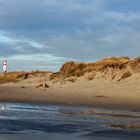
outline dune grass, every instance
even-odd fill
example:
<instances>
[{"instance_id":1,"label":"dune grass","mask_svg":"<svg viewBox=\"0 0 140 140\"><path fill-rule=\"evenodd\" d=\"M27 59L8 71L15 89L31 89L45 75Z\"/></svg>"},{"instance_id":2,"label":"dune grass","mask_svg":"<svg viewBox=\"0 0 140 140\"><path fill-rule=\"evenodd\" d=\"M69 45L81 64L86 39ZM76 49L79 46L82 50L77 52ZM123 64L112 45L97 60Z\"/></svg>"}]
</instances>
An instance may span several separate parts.
<instances>
[{"instance_id":1,"label":"dune grass","mask_svg":"<svg viewBox=\"0 0 140 140\"><path fill-rule=\"evenodd\" d=\"M6 80L5 77L4 73L1 73L0 76L0 84L12 82L16 82L15 83L19 81L21 78L23 80L28 78L31 77L40 76L46 74L46 71L36 71L26 72L20 71L22 72L8 72L6 75Z\"/></svg>"}]
</instances>

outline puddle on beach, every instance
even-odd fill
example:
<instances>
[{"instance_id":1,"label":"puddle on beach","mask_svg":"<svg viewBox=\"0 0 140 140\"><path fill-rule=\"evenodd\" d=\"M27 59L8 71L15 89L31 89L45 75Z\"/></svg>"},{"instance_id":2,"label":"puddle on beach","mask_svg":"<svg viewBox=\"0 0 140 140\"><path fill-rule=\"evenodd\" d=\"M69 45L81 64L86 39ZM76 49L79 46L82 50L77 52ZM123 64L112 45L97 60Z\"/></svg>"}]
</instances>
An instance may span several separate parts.
<instances>
[{"instance_id":1,"label":"puddle on beach","mask_svg":"<svg viewBox=\"0 0 140 140\"><path fill-rule=\"evenodd\" d=\"M24 139L37 140L39 139L43 140L50 139L65 140L65 139L69 140L73 139L74 140L89 140L91 139L98 140L140 140L140 111L119 110L107 109L103 109L91 107L75 106L76 107L70 106L64 106L42 105L16 104L12 103L0 103L0 140L15 140Z\"/></svg>"}]
</instances>

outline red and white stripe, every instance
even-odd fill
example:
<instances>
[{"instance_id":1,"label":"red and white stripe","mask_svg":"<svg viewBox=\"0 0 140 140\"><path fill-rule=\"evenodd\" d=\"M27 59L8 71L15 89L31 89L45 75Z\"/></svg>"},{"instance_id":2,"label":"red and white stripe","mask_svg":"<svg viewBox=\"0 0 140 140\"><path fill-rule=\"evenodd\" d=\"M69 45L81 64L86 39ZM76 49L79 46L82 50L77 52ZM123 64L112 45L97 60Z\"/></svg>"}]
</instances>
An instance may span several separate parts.
<instances>
[{"instance_id":1,"label":"red and white stripe","mask_svg":"<svg viewBox=\"0 0 140 140\"><path fill-rule=\"evenodd\" d=\"M3 63L3 71L6 72L7 70L7 60L4 60Z\"/></svg>"}]
</instances>

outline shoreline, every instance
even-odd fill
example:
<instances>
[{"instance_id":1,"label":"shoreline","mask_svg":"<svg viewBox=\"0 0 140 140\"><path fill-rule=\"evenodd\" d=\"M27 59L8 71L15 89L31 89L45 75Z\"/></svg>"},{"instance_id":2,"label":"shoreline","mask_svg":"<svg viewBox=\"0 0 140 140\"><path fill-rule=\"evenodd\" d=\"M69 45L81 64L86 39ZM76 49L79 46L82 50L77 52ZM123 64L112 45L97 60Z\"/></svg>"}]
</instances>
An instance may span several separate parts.
<instances>
[{"instance_id":1,"label":"shoreline","mask_svg":"<svg viewBox=\"0 0 140 140\"><path fill-rule=\"evenodd\" d=\"M79 97L79 95L74 96L69 94L69 97L66 93L64 96L64 94L59 92L57 93L47 90L45 92L40 89L35 90L32 88L28 89L24 89L16 88L16 93L13 89L12 91L13 87L7 87L3 89L0 87L0 102L9 103L18 103L33 104L56 105L81 106L86 106L98 108L113 109L138 111L140 110L140 104L137 100L137 103L136 100L127 100L126 102L120 97L116 98L112 97L100 97L96 98L87 97L83 96ZM8 90L4 92L5 89Z\"/></svg>"},{"instance_id":2,"label":"shoreline","mask_svg":"<svg viewBox=\"0 0 140 140\"><path fill-rule=\"evenodd\" d=\"M52 102L33 102L21 101L23 102L19 101L1 101L0 99L0 103L5 103L20 104L35 105L46 105L59 106L63 106L78 107L86 107L93 108L102 109L121 110L129 111L140 112L140 107L136 106L137 107L133 107L131 106L132 107L125 105L127 106L117 105L109 105L105 107L104 105L90 104L70 103L61 103L57 102L59 103L55 102L56 103Z\"/></svg>"}]
</instances>

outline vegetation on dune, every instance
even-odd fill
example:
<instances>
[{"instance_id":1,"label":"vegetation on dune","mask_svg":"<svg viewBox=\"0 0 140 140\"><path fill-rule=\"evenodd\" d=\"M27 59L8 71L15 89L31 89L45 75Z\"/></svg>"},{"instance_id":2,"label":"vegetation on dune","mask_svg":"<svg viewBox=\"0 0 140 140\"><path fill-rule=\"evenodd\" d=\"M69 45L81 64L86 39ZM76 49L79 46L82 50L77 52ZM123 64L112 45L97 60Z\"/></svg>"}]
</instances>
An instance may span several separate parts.
<instances>
[{"instance_id":1,"label":"vegetation on dune","mask_svg":"<svg viewBox=\"0 0 140 140\"><path fill-rule=\"evenodd\" d=\"M74 78L82 76L86 74L87 74L87 79L89 80L93 80L99 73L103 74L100 76L105 78L105 79L109 78L112 80L116 79L118 81L131 77L133 74L134 73L139 73L140 71L140 57L137 58L131 61L129 57L119 57L121 58L113 57L109 57L111 58L106 58L98 61L96 62L89 63L77 62L71 61L73 62L67 62L63 65L62 66L59 72L53 73L50 74L50 80L52 80L54 79L59 81L59 79L63 80L69 78L73 78L68 80L71 82L75 82L77 80ZM7 73L7 79L5 82L4 75L5 74L0 74L0 83L11 82L16 82L20 79L25 79L33 77L38 77L42 76L48 72L44 71L34 71L30 72L13 72Z\"/></svg>"},{"instance_id":2,"label":"vegetation on dune","mask_svg":"<svg viewBox=\"0 0 140 140\"><path fill-rule=\"evenodd\" d=\"M0 84L11 82L15 82L15 84L18 80L22 79L22 80L26 79L30 77L42 76L48 72L42 71L33 71L31 72L9 72L6 74L6 78L5 80L5 76L2 72L0 75Z\"/></svg>"},{"instance_id":3,"label":"vegetation on dune","mask_svg":"<svg viewBox=\"0 0 140 140\"><path fill-rule=\"evenodd\" d=\"M121 69L125 68L128 63L131 62L130 58L128 57L123 57L119 58L115 57L110 57L112 58L107 58L100 60L96 62L90 63L81 63L75 62L71 61L73 62L68 62L63 65L60 70L60 72L52 74L51 77L52 79L57 77L57 78L62 77L66 77L77 76L75 77L83 76L85 73L96 72L100 71L103 72L107 69L110 68L117 69ZM91 79L90 76L89 79ZM92 79L94 78L93 76Z\"/></svg>"},{"instance_id":4,"label":"vegetation on dune","mask_svg":"<svg viewBox=\"0 0 140 140\"><path fill-rule=\"evenodd\" d=\"M88 73L89 74L88 77L89 80L93 80L96 76L96 72L97 74L99 72L103 74L102 76L107 78L112 77L109 79L114 80L116 77L116 80L120 81L120 80L128 78L134 73L136 73L140 72L140 57L136 58L137 59L132 60L128 57L119 57L121 58L113 57L109 57L111 58L107 58L97 61L98 62L88 63L83 63L71 61L72 62L67 62L63 65L62 66L59 72L55 73L54 73L49 77L52 79L58 79L62 78L64 79L70 77L79 77L84 75Z\"/></svg>"},{"instance_id":5,"label":"vegetation on dune","mask_svg":"<svg viewBox=\"0 0 140 140\"><path fill-rule=\"evenodd\" d=\"M125 79L131 76L132 74L128 71L126 72L122 75L121 79Z\"/></svg>"},{"instance_id":6,"label":"vegetation on dune","mask_svg":"<svg viewBox=\"0 0 140 140\"><path fill-rule=\"evenodd\" d=\"M132 61L131 62L131 67L134 72L140 72L140 57L138 57Z\"/></svg>"},{"instance_id":7,"label":"vegetation on dune","mask_svg":"<svg viewBox=\"0 0 140 140\"><path fill-rule=\"evenodd\" d=\"M60 68L60 72L61 74L67 76L65 77L74 76L81 76L85 74L87 72L97 71L101 71L108 67L119 68L117 67L121 68L122 66L123 65L129 62L130 60L130 58L126 57L119 58L113 57L109 58L108 58L92 63L83 63L69 62L63 65L61 69Z\"/></svg>"},{"instance_id":8,"label":"vegetation on dune","mask_svg":"<svg viewBox=\"0 0 140 140\"><path fill-rule=\"evenodd\" d=\"M18 79L24 76L26 74L23 72L10 72L6 74L6 78L5 80L5 75L4 74L0 74L0 84L7 82L17 82L17 78Z\"/></svg>"}]
</instances>

